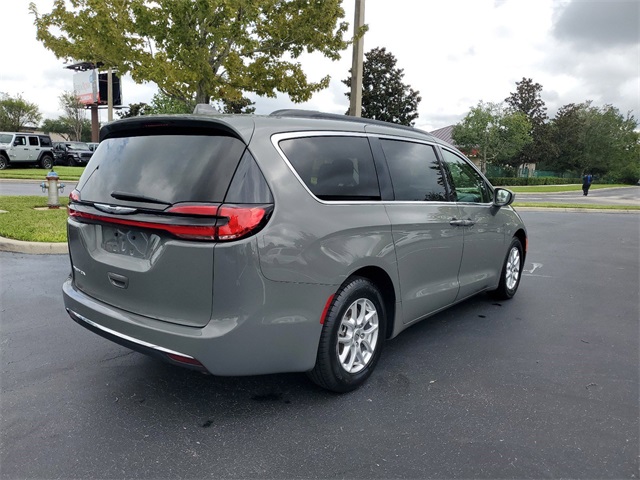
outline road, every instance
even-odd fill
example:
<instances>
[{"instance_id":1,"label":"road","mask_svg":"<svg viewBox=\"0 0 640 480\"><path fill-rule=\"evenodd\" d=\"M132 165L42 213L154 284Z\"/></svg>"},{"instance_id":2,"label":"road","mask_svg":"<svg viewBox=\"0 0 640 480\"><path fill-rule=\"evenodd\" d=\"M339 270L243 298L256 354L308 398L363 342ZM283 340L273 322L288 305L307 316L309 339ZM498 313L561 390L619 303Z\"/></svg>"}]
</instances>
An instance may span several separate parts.
<instances>
[{"instance_id":1,"label":"road","mask_svg":"<svg viewBox=\"0 0 640 480\"><path fill-rule=\"evenodd\" d=\"M364 387L350 394L334 395L317 388L301 374L230 378L212 377L170 366L106 341L70 321L63 309L60 288L70 269L66 256L33 256L0 252L1 306L0 353L2 376L0 428L0 477L4 479L61 478L591 478L607 479L638 478L638 420L639 216L634 214L523 212L530 233L529 254L520 290L512 301L495 302L482 294L415 326L388 343L376 371Z\"/></svg>"},{"instance_id":2,"label":"road","mask_svg":"<svg viewBox=\"0 0 640 480\"><path fill-rule=\"evenodd\" d=\"M588 196L584 196L582 191L570 192L548 193L516 193L516 202L543 202L594 205L635 205L640 206L640 186L632 186L631 187L598 189L591 189Z\"/></svg>"},{"instance_id":3,"label":"road","mask_svg":"<svg viewBox=\"0 0 640 480\"><path fill-rule=\"evenodd\" d=\"M48 194L46 190L44 193L39 185L46 179L44 174L42 181L30 180L19 181L0 179L0 195L13 196L18 195L25 196L29 195L42 196L46 197ZM75 187L77 183L76 181L68 182L63 181L65 188L61 196L65 195L67 196Z\"/></svg>"}]
</instances>

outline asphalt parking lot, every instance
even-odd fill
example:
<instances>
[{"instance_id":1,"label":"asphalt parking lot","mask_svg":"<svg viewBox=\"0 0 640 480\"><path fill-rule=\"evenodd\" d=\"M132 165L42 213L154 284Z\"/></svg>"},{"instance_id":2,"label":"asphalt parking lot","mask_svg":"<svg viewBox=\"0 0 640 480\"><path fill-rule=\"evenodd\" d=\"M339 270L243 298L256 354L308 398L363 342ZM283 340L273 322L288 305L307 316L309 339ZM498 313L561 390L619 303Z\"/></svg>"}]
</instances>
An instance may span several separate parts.
<instances>
[{"instance_id":1,"label":"asphalt parking lot","mask_svg":"<svg viewBox=\"0 0 640 480\"><path fill-rule=\"evenodd\" d=\"M28 255L0 252L0 358L1 362L0 477L6 478L638 478L639 428L638 415L640 214L522 212L530 233L529 252L519 293L512 301L496 302L482 295L418 324L387 344L377 371L362 389L346 395L329 394L312 385L302 373L238 378L211 377L163 364L111 343L83 329L68 318L62 306L61 285L70 271L66 255Z\"/></svg>"}]
</instances>

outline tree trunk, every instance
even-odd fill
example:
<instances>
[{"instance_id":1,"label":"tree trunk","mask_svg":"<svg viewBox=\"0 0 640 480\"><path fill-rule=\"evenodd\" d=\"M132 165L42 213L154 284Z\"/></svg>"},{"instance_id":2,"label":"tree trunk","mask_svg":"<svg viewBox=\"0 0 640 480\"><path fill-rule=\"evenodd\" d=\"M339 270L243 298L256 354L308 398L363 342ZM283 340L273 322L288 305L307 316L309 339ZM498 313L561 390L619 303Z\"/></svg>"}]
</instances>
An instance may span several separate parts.
<instances>
[{"instance_id":1,"label":"tree trunk","mask_svg":"<svg viewBox=\"0 0 640 480\"><path fill-rule=\"evenodd\" d=\"M196 104L209 104L210 100L210 96L206 93L204 89L204 85L200 82L198 85L195 101L196 99Z\"/></svg>"}]
</instances>

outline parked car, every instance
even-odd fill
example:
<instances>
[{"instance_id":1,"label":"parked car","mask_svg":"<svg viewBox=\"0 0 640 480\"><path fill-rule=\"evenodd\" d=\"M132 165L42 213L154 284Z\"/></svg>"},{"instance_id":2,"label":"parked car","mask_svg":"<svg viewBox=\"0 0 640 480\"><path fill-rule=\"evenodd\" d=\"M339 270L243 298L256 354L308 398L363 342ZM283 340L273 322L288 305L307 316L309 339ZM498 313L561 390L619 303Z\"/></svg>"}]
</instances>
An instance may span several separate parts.
<instances>
[{"instance_id":1,"label":"parked car","mask_svg":"<svg viewBox=\"0 0 640 480\"><path fill-rule=\"evenodd\" d=\"M196 115L129 118L109 123L101 128L101 144L69 198L68 238L72 272L63 287L64 304L73 321L119 344L172 363L217 375L247 375L305 371L320 387L339 392L355 389L367 379L377 365L384 343L415 323L483 291L508 300L517 292L526 255L527 231L511 204L515 195L507 189L492 187L480 171L455 148L419 130L365 119L301 111L280 111L264 117L244 115L218 116L198 107Z\"/></svg>"},{"instance_id":2,"label":"parked car","mask_svg":"<svg viewBox=\"0 0 640 480\"><path fill-rule=\"evenodd\" d=\"M52 143L51 138L47 135L16 132L0 132L0 171L6 168L10 165L37 165L42 168L49 169L54 165L54 156L52 150Z\"/></svg>"},{"instance_id":3,"label":"parked car","mask_svg":"<svg viewBox=\"0 0 640 480\"><path fill-rule=\"evenodd\" d=\"M83 142L68 141L66 142L55 142L54 144L53 151L55 156L56 164L72 166L83 166L87 164L91 158L93 154L87 143Z\"/></svg>"},{"instance_id":4,"label":"parked car","mask_svg":"<svg viewBox=\"0 0 640 480\"><path fill-rule=\"evenodd\" d=\"M88 143L87 144L89 148L92 152L95 151L99 144L100 143L90 143L92 142Z\"/></svg>"}]
</instances>

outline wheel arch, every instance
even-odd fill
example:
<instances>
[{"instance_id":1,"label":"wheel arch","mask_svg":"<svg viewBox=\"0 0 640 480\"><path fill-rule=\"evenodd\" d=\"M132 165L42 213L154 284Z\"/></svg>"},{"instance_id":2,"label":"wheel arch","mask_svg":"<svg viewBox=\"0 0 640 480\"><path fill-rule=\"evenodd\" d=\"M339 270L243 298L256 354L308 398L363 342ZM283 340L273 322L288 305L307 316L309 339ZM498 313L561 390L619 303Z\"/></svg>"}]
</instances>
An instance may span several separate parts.
<instances>
[{"instance_id":1,"label":"wheel arch","mask_svg":"<svg viewBox=\"0 0 640 480\"><path fill-rule=\"evenodd\" d=\"M523 265L527 254L527 236L525 230L521 228L515 232L514 237L519 239L522 245L523 249Z\"/></svg>"},{"instance_id":2,"label":"wheel arch","mask_svg":"<svg viewBox=\"0 0 640 480\"><path fill-rule=\"evenodd\" d=\"M366 266L354 271L345 282L346 283L354 276L366 278L377 286L383 298L385 308L387 315L387 323L386 327L385 338L389 339L394 331L394 326L396 318L396 297L395 287L391 278L387 272L383 268L375 266Z\"/></svg>"}]
</instances>

